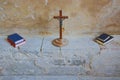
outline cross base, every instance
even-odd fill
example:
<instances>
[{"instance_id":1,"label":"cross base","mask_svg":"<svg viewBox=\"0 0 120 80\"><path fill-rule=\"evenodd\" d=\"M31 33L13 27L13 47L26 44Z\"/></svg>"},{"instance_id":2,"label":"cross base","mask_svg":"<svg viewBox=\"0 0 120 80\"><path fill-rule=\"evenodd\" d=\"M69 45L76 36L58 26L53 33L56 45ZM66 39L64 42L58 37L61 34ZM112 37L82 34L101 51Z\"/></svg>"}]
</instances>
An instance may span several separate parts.
<instances>
[{"instance_id":1,"label":"cross base","mask_svg":"<svg viewBox=\"0 0 120 80\"><path fill-rule=\"evenodd\" d=\"M52 42L53 45L59 47L66 46L68 44L68 40L67 39L63 39L57 38L58 39L54 39Z\"/></svg>"}]
</instances>

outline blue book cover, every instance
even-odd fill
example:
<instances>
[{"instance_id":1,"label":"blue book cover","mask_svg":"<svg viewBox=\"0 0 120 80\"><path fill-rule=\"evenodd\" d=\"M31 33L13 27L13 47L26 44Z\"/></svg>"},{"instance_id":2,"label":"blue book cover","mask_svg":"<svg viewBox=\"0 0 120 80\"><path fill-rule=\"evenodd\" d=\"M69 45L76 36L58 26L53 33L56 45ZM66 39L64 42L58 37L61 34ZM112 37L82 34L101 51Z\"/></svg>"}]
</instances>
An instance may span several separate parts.
<instances>
[{"instance_id":1,"label":"blue book cover","mask_svg":"<svg viewBox=\"0 0 120 80\"><path fill-rule=\"evenodd\" d=\"M23 36L22 38L19 34L15 33L10 35L9 34L8 39L17 44L18 43L24 41Z\"/></svg>"}]
</instances>

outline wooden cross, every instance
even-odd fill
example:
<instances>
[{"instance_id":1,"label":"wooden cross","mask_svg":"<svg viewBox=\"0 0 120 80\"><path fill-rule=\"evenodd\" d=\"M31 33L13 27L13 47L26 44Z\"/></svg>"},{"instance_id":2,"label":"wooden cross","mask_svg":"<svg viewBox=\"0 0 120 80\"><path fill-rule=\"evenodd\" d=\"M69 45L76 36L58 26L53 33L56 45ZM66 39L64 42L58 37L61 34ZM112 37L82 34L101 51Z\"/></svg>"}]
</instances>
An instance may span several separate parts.
<instances>
[{"instance_id":1,"label":"wooden cross","mask_svg":"<svg viewBox=\"0 0 120 80\"><path fill-rule=\"evenodd\" d=\"M59 16L55 16L52 18L60 20L59 21L60 33L59 32L60 38L61 40L62 38L62 28L63 20L68 18L68 16L62 16L62 10L59 11Z\"/></svg>"},{"instance_id":2,"label":"wooden cross","mask_svg":"<svg viewBox=\"0 0 120 80\"><path fill-rule=\"evenodd\" d=\"M60 29L59 34L59 38L58 38L52 41L54 42L51 43L54 43L52 44L58 47L64 46L68 44L68 41L66 39L62 39L62 28L63 20L68 18L68 16L62 16L62 10L59 11L59 16L55 16L52 18L60 20L59 21L59 27Z\"/></svg>"}]
</instances>

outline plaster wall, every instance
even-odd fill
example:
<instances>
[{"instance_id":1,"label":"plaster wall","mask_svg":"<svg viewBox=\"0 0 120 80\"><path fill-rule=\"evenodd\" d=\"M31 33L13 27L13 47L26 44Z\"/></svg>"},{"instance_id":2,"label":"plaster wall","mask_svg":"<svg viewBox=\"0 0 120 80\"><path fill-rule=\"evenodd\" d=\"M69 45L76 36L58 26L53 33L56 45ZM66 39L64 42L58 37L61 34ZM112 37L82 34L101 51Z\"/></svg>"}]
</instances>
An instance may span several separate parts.
<instances>
[{"instance_id":1,"label":"plaster wall","mask_svg":"<svg viewBox=\"0 0 120 80\"><path fill-rule=\"evenodd\" d=\"M58 15L59 15L59 10L62 9L63 11L63 15L65 15L69 17L69 19L66 19L63 24L63 31L65 35L72 35L91 34L96 34L104 32L111 34L120 34L120 0L0 0L0 34L6 35L10 33L16 32L18 33L32 35L30 34L51 35L58 35L59 27L59 25L58 20L53 19L53 16Z\"/></svg>"}]
</instances>

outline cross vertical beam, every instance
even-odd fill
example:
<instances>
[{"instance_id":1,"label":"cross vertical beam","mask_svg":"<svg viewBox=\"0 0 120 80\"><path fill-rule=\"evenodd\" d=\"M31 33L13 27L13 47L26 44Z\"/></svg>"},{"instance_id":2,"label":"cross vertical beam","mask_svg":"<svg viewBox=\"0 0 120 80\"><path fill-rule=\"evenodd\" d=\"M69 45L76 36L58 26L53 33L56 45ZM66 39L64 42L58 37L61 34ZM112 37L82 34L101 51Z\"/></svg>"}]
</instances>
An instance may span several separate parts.
<instances>
[{"instance_id":1,"label":"cross vertical beam","mask_svg":"<svg viewBox=\"0 0 120 80\"><path fill-rule=\"evenodd\" d=\"M60 20L59 21L60 32L59 30L60 34L59 32L59 38L62 39L62 28L63 20L68 18L68 16L62 16L62 10L59 11L59 16L55 16L52 18Z\"/></svg>"}]
</instances>

